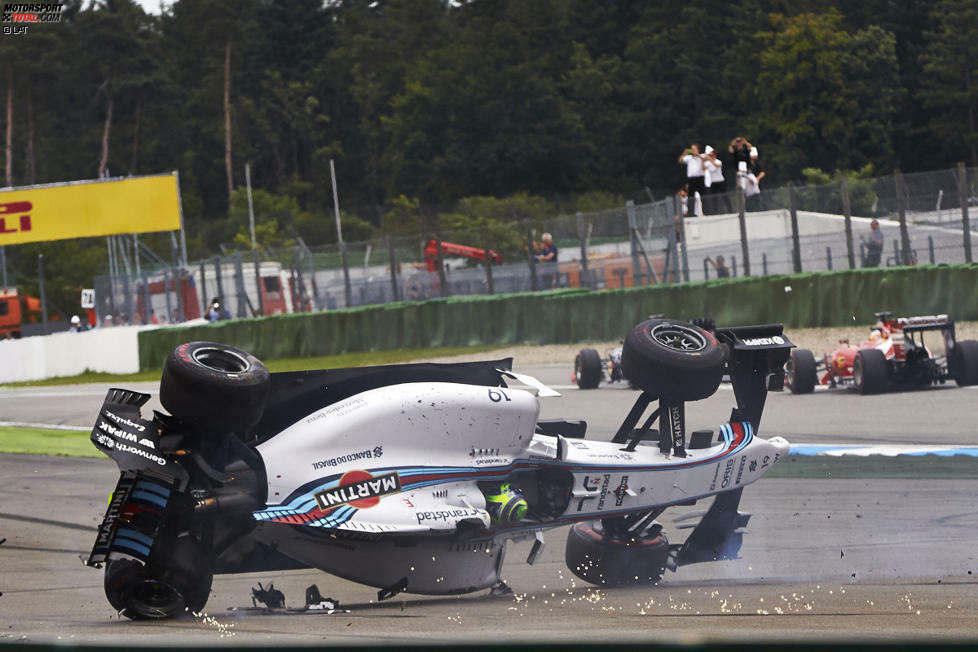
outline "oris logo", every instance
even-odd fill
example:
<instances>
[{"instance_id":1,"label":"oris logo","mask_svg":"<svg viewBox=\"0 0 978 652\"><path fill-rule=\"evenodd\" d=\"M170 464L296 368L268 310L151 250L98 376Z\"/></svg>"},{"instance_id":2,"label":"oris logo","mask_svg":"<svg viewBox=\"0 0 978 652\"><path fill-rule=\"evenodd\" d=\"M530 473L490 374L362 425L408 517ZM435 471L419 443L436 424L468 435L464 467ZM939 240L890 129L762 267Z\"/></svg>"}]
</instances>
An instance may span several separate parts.
<instances>
[{"instance_id":1,"label":"oris logo","mask_svg":"<svg viewBox=\"0 0 978 652\"><path fill-rule=\"evenodd\" d=\"M743 343L748 346L782 345L786 342L782 337L778 336L772 336L774 337L752 338L743 339Z\"/></svg>"},{"instance_id":2,"label":"oris logo","mask_svg":"<svg viewBox=\"0 0 978 652\"><path fill-rule=\"evenodd\" d=\"M0 203L0 234L8 233L27 232L32 230L31 217L28 213L32 208L32 203L22 201L20 202ZM19 217L14 217L15 214L20 214Z\"/></svg>"}]
</instances>

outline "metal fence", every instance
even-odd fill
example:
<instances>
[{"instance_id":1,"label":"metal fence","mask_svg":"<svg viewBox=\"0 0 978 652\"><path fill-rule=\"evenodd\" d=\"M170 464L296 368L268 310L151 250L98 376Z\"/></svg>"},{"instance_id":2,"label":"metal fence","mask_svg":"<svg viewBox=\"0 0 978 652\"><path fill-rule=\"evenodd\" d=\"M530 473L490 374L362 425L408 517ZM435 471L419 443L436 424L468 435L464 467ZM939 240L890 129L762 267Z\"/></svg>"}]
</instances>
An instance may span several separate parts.
<instances>
[{"instance_id":1,"label":"metal fence","mask_svg":"<svg viewBox=\"0 0 978 652\"><path fill-rule=\"evenodd\" d=\"M705 215L686 215L679 197L588 213L516 219L506 224L491 220L459 232L430 227L411 235L393 235L368 241L311 247L302 243L288 250L243 252L213 257L185 267L161 264L137 273L120 268L95 280L99 322L167 323L207 317L209 306L217 299L222 318L337 309L398 301L465 295L511 293L579 287L601 289L714 279L719 275L746 276L867 267L866 241L872 220L878 219L886 244L879 266L972 262L973 250L969 208L978 204L978 169L956 169L872 178L842 178L827 184L766 189L750 197L739 191L701 198ZM534 257L544 232L551 234L559 252L557 263L538 263Z\"/></svg>"}]
</instances>

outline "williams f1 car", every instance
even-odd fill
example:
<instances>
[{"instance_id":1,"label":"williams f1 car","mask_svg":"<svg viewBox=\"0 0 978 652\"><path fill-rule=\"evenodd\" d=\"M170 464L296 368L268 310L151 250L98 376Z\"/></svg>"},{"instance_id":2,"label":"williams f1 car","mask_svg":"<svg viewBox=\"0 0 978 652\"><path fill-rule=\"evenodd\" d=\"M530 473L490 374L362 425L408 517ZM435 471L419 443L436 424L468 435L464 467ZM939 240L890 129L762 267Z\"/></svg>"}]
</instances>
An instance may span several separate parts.
<instances>
[{"instance_id":1,"label":"williams f1 car","mask_svg":"<svg viewBox=\"0 0 978 652\"><path fill-rule=\"evenodd\" d=\"M811 351L804 349L792 350L786 366L786 384L794 395L811 393L818 384L834 387L851 385L859 394L876 394L895 386L922 386L943 383L952 378L961 386L978 384L978 340L956 340L954 322L945 315L892 318L890 313L880 312L875 315L878 320L871 330L869 338L852 347L847 340L840 340L838 349L825 352L824 357L817 361ZM924 342L925 333L938 331L943 341L944 353L936 356Z\"/></svg>"},{"instance_id":2,"label":"williams f1 car","mask_svg":"<svg viewBox=\"0 0 978 652\"><path fill-rule=\"evenodd\" d=\"M104 569L104 591L111 606L129 618L162 618L205 608L214 574L313 567L379 589L380 600L404 591L422 594L457 594L485 589L508 590L500 576L507 540L534 540L528 563L540 556L544 530L571 524L564 557L572 573L594 584L656 583L667 568L737 556L749 515L738 512L741 492L788 453L788 443L781 437L759 438L758 429L767 391L784 387L783 371L791 346L779 325L719 329L713 334L686 322L652 318L633 328L624 342L621 361L625 376L643 391L615 434L602 440L586 439L584 421L539 420L539 399L558 394L532 378L511 371L511 359L473 363L415 364L270 374L255 357L231 346L204 342L182 343L166 358L159 400L169 414L140 415L148 395L122 389L109 390L91 435L93 444L116 462L121 472L87 563ZM725 373L731 376L736 404L727 423L686 436L685 403L713 395ZM656 519L667 508L708 498L714 501L682 544L670 544ZM509 387L512 380L529 389Z\"/></svg>"}]
</instances>

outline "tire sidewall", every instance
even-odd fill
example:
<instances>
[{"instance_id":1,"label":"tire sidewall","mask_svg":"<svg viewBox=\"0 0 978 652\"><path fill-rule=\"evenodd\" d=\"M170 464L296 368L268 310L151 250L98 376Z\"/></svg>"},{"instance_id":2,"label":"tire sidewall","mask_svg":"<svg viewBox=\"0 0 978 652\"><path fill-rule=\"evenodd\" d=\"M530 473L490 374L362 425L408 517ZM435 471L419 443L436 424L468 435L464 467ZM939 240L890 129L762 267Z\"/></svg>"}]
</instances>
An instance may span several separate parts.
<instances>
[{"instance_id":1,"label":"tire sidewall","mask_svg":"<svg viewBox=\"0 0 978 652\"><path fill-rule=\"evenodd\" d=\"M886 366L886 359L883 353L875 349L862 349L857 352L854 361L854 384L857 392L864 395L881 393L887 388L888 378Z\"/></svg>"},{"instance_id":2,"label":"tire sidewall","mask_svg":"<svg viewBox=\"0 0 978 652\"><path fill-rule=\"evenodd\" d=\"M794 394L806 394L812 392L817 381L817 368L814 356L810 350L804 349L793 349L790 354L789 361L792 366L792 370L789 376L789 389Z\"/></svg>"},{"instance_id":3,"label":"tire sidewall","mask_svg":"<svg viewBox=\"0 0 978 652\"><path fill-rule=\"evenodd\" d=\"M722 379L723 370L728 356L726 347L718 342L714 334L687 322L667 319L651 319L637 325L627 335L623 344L622 357L622 370L625 377L636 386L650 394L669 401L689 401L703 399L715 393ZM677 329L702 342L702 347L697 350L681 351L668 347L655 337L657 330L664 328Z\"/></svg>"},{"instance_id":4,"label":"tire sidewall","mask_svg":"<svg viewBox=\"0 0 978 652\"><path fill-rule=\"evenodd\" d=\"M106 597L113 608L130 619L149 619L174 617L188 612L201 613L207 601L213 578L212 564L199 542L191 536L187 535L170 541L164 540L155 544L153 553L145 565L127 558L109 560L105 565L104 585ZM147 582L159 583L178 593L182 598L182 602L164 613L149 613L147 609L142 607L137 592L140 586Z\"/></svg>"},{"instance_id":5,"label":"tire sidewall","mask_svg":"<svg viewBox=\"0 0 978 652\"><path fill-rule=\"evenodd\" d=\"M565 553L566 566L579 578L593 584L605 586L616 586L657 582L666 568L670 550L666 537L660 534L628 541L606 538L597 526L597 522L579 522L569 530Z\"/></svg>"},{"instance_id":6,"label":"tire sidewall","mask_svg":"<svg viewBox=\"0 0 978 652\"><path fill-rule=\"evenodd\" d=\"M978 341L972 340L964 340L956 343L954 354L954 376L956 383L960 386L965 386L978 384Z\"/></svg>"},{"instance_id":7,"label":"tire sidewall","mask_svg":"<svg viewBox=\"0 0 978 652\"><path fill-rule=\"evenodd\" d=\"M581 349L575 360L575 370L577 378L577 384L580 389L592 389L597 388L600 383L602 373L600 354L594 349Z\"/></svg>"},{"instance_id":8,"label":"tire sidewall","mask_svg":"<svg viewBox=\"0 0 978 652\"><path fill-rule=\"evenodd\" d=\"M235 432L243 432L252 428L261 417L269 389L270 375L266 367L255 357L243 350L224 344L209 342L187 342L173 349L166 361L161 379L160 402L171 414L207 430ZM200 354L213 351L240 362L240 368L227 371L205 365L199 360Z\"/></svg>"}]
</instances>

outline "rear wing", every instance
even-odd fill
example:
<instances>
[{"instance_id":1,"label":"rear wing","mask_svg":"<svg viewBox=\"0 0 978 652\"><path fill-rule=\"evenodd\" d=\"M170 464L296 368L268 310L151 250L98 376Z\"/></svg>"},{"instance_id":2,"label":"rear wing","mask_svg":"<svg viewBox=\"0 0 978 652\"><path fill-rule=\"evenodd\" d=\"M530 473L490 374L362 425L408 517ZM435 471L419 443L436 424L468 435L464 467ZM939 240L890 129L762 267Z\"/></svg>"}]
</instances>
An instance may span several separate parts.
<instances>
[{"instance_id":1,"label":"rear wing","mask_svg":"<svg viewBox=\"0 0 978 652\"><path fill-rule=\"evenodd\" d=\"M749 421L755 432L759 432L759 423L768 391L782 391L784 384L784 366L794 346L783 333L783 323L715 329L717 340L729 346L730 354L727 365L737 404L731 413L730 422Z\"/></svg>"},{"instance_id":2,"label":"rear wing","mask_svg":"<svg viewBox=\"0 0 978 652\"><path fill-rule=\"evenodd\" d=\"M141 418L140 408L149 400L150 395L123 389L113 388L108 391L90 437L96 448L115 461L123 473L129 472L160 479L175 484L182 490L190 478L186 470L162 452L160 443L161 429L155 422Z\"/></svg>"},{"instance_id":3,"label":"rear wing","mask_svg":"<svg viewBox=\"0 0 978 652\"><path fill-rule=\"evenodd\" d=\"M949 332L952 339L954 338L954 331L955 325L953 320L950 320L946 314L936 315L921 316L906 318L898 318L896 321L902 328L904 332L911 332L932 331L936 330Z\"/></svg>"}]
</instances>

